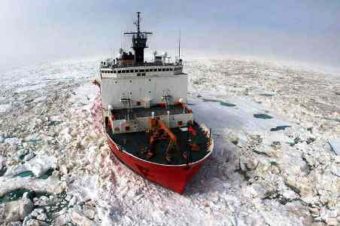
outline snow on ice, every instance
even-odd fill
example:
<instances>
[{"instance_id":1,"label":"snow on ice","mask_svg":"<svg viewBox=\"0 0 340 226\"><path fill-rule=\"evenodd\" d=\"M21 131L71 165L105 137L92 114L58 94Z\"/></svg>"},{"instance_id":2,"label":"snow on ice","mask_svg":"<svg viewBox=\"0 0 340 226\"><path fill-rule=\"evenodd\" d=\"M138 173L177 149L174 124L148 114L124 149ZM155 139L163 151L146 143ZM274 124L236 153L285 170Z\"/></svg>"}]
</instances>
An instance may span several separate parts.
<instances>
[{"instance_id":1,"label":"snow on ice","mask_svg":"<svg viewBox=\"0 0 340 226\"><path fill-rule=\"evenodd\" d=\"M189 103L198 121L206 123L212 130L215 143L214 153L188 186L184 195L175 194L136 175L118 161L112 155L99 128L100 122L94 122L92 115L98 105L97 99L98 89L90 83L96 75L99 59L51 63L14 70L1 75L0 96L0 224L47 225L75 224L80 225L278 225L339 225L340 202L339 198L340 182L340 161L335 140L340 139L340 99L337 93L340 89L340 76L288 67L276 64L253 61L227 59L219 60L193 60L185 63L185 70L189 75Z\"/></svg>"},{"instance_id":2,"label":"snow on ice","mask_svg":"<svg viewBox=\"0 0 340 226\"><path fill-rule=\"evenodd\" d=\"M340 155L340 139L336 140L330 140L329 143L330 144L333 151L338 155Z\"/></svg>"}]
</instances>

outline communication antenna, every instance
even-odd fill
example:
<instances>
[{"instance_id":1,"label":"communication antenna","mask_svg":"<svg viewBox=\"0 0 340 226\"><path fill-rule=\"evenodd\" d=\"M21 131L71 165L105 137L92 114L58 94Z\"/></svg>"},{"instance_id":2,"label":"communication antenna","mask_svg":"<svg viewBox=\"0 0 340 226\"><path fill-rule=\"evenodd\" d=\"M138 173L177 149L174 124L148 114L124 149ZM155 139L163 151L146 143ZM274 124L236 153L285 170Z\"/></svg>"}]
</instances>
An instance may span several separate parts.
<instances>
[{"instance_id":1,"label":"communication antenna","mask_svg":"<svg viewBox=\"0 0 340 226\"><path fill-rule=\"evenodd\" d=\"M120 39L121 43L119 44L121 44L120 48L123 49L123 41L124 37L123 39L123 33L121 28L121 41Z\"/></svg>"},{"instance_id":2,"label":"communication antenna","mask_svg":"<svg viewBox=\"0 0 340 226\"><path fill-rule=\"evenodd\" d=\"M178 55L180 61L181 58L181 30L179 30L178 46Z\"/></svg>"}]
</instances>

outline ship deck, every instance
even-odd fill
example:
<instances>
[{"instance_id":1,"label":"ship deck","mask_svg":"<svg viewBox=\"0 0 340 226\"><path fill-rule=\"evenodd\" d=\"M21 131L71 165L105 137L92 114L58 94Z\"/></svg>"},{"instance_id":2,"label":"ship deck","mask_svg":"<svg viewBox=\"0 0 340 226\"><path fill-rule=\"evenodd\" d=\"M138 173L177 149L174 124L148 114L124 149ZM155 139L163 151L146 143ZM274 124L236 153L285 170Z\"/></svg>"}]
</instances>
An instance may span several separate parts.
<instances>
[{"instance_id":1,"label":"ship deck","mask_svg":"<svg viewBox=\"0 0 340 226\"><path fill-rule=\"evenodd\" d=\"M123 119L126 119L129 113L129 119L135 118L146 117L147 117L151 116L152 112L154 112L154 116L165 115L167 115L167 111L169 111L171 115L178 114L189 113L188 109L187 109L180 105L168 105L167 109L163 106L160 106L156 105L157 106L152 106L149 108L132 108L128 110L129 109L114 109L110 112L116 117L114 118L119 120Z\"/></svg>"},{"instance_id":2,"label":"ship deck","mask_svg":"<svg viewBox=\"0 0 340 226\"><path fill-rule=\"evenodd\" d=\"M138 132L119 134L113 134L111 131L109 134L113 141L124 149L124 150L137 157L152 162L162 164L173 165L177 165L186 164L190 162L195 162L205 157L208 153L208 145L209 139L199 125L195 123L194 128L197 133L195 137L187 131L183 131L178 128L170 129L176 135L177 139L178 148L171 153L172 157L172 161L168 163L165 158L165 154L170 140L162 140L158 142L155 146L155 155L150 159L146 159L146 152L149 147L148 136L147 132ZM199 146L199 150L194 151L190 148L188 140L191 139L191 141ZM183 157L183 153L187 153L189 157L188 160Z\"/></svg>"},{"instance_id":3,"label":"ship deck","mask_svg":"<svg viewBox=\"0 0 340 226\"><path fill-rule=\"evenodd\" d=\"M139 64L133 63L124 63L126 64L112 63L110 62L105 65L101 65L101 69L106 69L113 68L111 69L128 68L134 68L138 67L142 68L151 67L156 67L154 66L161 67L178 66L182 66L182 64L180 63L174 63L156 62L151 62L137 63Z\"/></svg>"}]
</instances>

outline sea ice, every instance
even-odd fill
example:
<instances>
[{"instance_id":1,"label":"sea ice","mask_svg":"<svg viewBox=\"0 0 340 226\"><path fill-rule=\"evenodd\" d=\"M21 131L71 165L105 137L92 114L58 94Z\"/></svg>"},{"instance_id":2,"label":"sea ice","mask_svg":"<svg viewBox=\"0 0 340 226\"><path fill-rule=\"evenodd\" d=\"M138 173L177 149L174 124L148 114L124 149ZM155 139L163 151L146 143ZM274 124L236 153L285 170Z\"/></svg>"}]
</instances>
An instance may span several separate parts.
<instances>
[{"instance_id":1,"label":"sea ice","mask_svg":"<svg viewBox=\"0 0 340 226\"><path fill-rule=\"evenodd\" d=\"M0 177L0 197L4 196L6 193L19 189L25 189L34 191L38 192L59 193L63 191L63 187L61 183L55 178L41 179L37 179L26 177L16 177L12 178L4 177Z\"/></svg>"},{"instance_id":2,"label":"sea ice","mask_svg":"<svg viewBox=\"0 0 340 226\"><path fill-rule=\"evenodd\" d=\"M34 157L34 158L24 164L26 165L28 170L32 171L35 176L38 177L39 177L46 173L49 169L53 169L56 168L56 161L55 157L51 156L41 155L37 156Z\"/></svg>"},{"instance_id":3,"label":"sea ice","mask_svg":"<svg viewBox=\"0 0 340 226\"><path fill-rule=\"evenodd\" d=\"M199 99L195 98L189 99L194 105L191 106L194 112L194 116L198 121L206 123L209 127L217 129L223 129L227 128L230 129L255 131L258 130L269 130L273 127L284 124L288 123L276 117L270 120L261 120L254 118L253 114L264 111L263 106L252 101L248 98L228 98L226 97L225 101L232 103L236 105L236 107L226 107L216 102L209 102Z\"/></svg>"},{"instance_id":4,"label":"sea ice","mask_svg":"<svg viewBox=\"0 0 340 226\"><path fill-rule=\"evenodd\" d=\"M34 175L36 177L40 177L46 173L49 169L53 169L56 168L56 161L55 157L51 156L44 155L41 155L33 157L30 160L21 165L15 166L11 166L7 171L4 176L8 177L12 177L19 174L27 171L31 171Z\"/></svg>"},{"instance_id":5,"label":"sea ice","mask_svg":"<svg viewBox=\"0 0 340 226\"><path fill-rule=\"evenodd\" d=\"M10 104L0 104L0 113L4 113L10 109L12 105Z\"/></svg>"},{"instance_id":6,"label":"sea ice","mask_svg":"<svg viewBox=\"0 0 340 226\"><path fill-rule=\"evenodd\" d=\"M0 139L0 155L7 170L6 174L0 177L0 198L9 193L23 189L46 193L43 197L33 197L34 209L40 209L46 204L46 213L35 210L33 215L42 220L52 219L50 224L73 224L77 223L95 225L202 225L206 224L219 225L311 225L317 221L321 224L337 224L339 217L339 176L338 157L329 151L328 140L340 131L338 116L340 111L339 95L334 92L340 84L339 76L330 76L324 73L292 69L288 67L250 60L230 59L208 60L192 60L185 62L185 70L189 75L189 100L196 119L208 125L212 130L215 146L214 152L188 186L184 195L179 195L152 183L135 174L116 159L106 144L100 128L103 122L93 122L93 114L101 108L97 96L99 90L89 82L97 74L99 59L50 63L11 71L3 75L0 84L0 107L12 103L5 112L0 110L0 132L3 143ZM37 223L36 219L27 217L16 224ZM53 174L46 179L36 178L49 170L54 169ZM270 119L255 118L253 114L266 114L274 117ZM19 173L27 174L27 170L31 171L33 177L17 177ZM27 154L24 158L17 158L21 150ZM55 194L61 198L55 198L47 193Z\"/></svg>"},{"instance_id":7,"label":"sea ice","mask_svg":"<svg viewBox=\"0 0 340 226\"><path fill-rule=\"evenodd\" d=\"M0 171L4 168L2 167L6 167L5 166L6 159L2 156L0 154Z\"/></svg>"},{"instance_id":8,"label":"sea ice","mask_svg":"<svg viewBox=\"0 0 340 226\"><path fill-rule=\"evenodd\" d=\"M17 145L21 144L21 139L20 139L16 137L8 137L10 138L5 138L4 142L8 144Z\"/></svg>"},{"instance_id":9,"label":"sea ice","mask_svg":"<svg viewBox=\"0 0 340 226\"><path fill-rule=\"evenodd\" d=\"M329 140L329 143L333 151L338 155L340 155L340 139L335 139L333 140Z\"/></svg>"}]
</instances>

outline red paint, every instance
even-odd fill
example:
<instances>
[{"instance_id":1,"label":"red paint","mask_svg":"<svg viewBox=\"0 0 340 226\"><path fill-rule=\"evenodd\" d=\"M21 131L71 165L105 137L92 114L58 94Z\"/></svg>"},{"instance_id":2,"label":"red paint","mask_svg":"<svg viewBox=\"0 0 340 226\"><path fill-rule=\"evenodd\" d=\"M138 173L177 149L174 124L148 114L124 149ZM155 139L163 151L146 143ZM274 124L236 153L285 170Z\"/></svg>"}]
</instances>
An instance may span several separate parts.
<instances>
[{"instance_id":1,"label":"red paint","mask_svg":"<svg viewBox=\"0 0 340 226\"><path fill-rule=\"evenodd\" d=\"M138 174L151 181L171 190L181 194L183 193L187 184L191 179L198 171L207 158L210 156L213 150L213 140L208 149L209 152L206 157L196 162L191 163L188 165L165 165L153 163L139 158L132 155L124 151L119 149L115 143L105 131L105 126L104 126L104 130L100 128L100 132L106 133L107 140L110 148L117 158L131 169ZM94 103L92 115L94 120L95 125L105 125L103 118L101 113L102 109L100 98L99 94ZM120 168L117 170L120 171Z\"/></svg>"},{"instance_id":2,"label":"red paint","mask_svg":"<svg viewBox=\"0 0 340 226\"><path fill-rule=\"evenodd\" d=\"M198 135L197 134L197 131L191 126L189 126L188 129L189 133L194 136Z\"/></svg>"},{"instance_id":3,"label":"red paint","mask_svg":"<svg viewBox=\"0 0 340 226\"><path fill-rule=\"evenodd\" d=\"M198 171L201 167L204 162L210 154L209 154L204 158L196 162L192 163L188 165L168 165L158 164L141 159L130 154L124 151L120 150L113 140L106 134L110 148L118 159L125 164L135 172L140 175L147 179L164 187L174 191L181 194L183 193L187 184L190 180Z\"/></svg>"}]
</instances>

